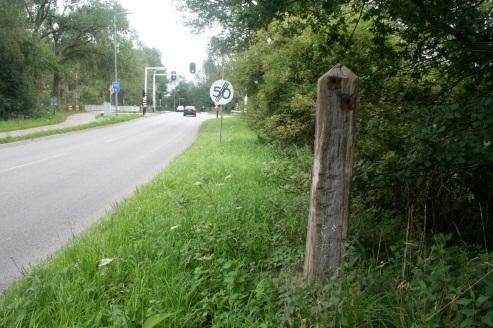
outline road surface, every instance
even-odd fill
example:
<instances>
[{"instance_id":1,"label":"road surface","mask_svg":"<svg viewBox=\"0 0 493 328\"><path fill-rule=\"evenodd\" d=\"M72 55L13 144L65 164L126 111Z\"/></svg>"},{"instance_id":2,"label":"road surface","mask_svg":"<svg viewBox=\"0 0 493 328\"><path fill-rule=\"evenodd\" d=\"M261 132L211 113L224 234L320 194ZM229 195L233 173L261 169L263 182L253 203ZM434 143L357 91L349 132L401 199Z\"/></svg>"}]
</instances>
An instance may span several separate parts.
<instances>
[{"instance_id":1,"label":"road surface","mask_svg":"<svg viewBox=\"0 0 493 328\"><path fill-rule=\"evenodd\" d=\"M196 137L201 123L208 118L208 114L199 114L195 117L183 117L181 113L171 113L134 120L120 124L8 144L0 145L0 289L5 288L32 265L38 263L58 249L75 235L79 234L112 209L114 204L132 195L136 187L149 181L173 159L190 146Z\"/></svg>"}]
</instances>

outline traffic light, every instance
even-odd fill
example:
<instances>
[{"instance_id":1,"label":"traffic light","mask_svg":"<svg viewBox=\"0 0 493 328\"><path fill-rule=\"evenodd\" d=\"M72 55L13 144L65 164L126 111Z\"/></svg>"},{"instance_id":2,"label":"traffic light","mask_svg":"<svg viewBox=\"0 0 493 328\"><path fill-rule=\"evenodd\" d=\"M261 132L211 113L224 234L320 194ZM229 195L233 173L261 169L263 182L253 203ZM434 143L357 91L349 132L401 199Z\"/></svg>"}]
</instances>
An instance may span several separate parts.
<instances>
[{"instance_id":1,"label":"traffic light","mask_svg":"<svg viewBox=\"0 0 493 328\"><path fill-rule=\"evenodd\" d=\"M176 80L176 71L172 71L171 74L171 80L174 81Z\"/></svg>"},{"instance_id":2,"label":"traffic light","mask_svg":"<svg viewBox=\"0 0 493 328\"><path fill-rule=\"evenodd\" d=\"M196 66L194 62L191 62L189 66L189 69L191 74L195 74L196 70Z\"/></svg>"}]
</instances>

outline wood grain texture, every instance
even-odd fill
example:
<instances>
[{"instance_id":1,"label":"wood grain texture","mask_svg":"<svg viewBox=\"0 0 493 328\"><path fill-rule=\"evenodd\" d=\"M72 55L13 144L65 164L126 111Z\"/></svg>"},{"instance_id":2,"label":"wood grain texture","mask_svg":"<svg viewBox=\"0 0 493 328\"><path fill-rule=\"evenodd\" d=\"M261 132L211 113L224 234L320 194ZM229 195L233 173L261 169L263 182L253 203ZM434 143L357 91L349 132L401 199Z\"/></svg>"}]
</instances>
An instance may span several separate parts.
<instances>
[{"instance_id":1,"label":"wood grain texture","mask_svg":"<svg viewBox=\"0 0 493 328\"><path fill-rule=\"evenodd\" d=\"M355 118L357 106L358 77L345 66L338 64L321 77L318 81L316 116L316 126L312 178L304 270L305 277L312 279L323 279L335 273L340 266L344 253L344 246L347 236L349 219L350 191L352 172L352 163L355 144Z\"/></svg>"}]
</instances>

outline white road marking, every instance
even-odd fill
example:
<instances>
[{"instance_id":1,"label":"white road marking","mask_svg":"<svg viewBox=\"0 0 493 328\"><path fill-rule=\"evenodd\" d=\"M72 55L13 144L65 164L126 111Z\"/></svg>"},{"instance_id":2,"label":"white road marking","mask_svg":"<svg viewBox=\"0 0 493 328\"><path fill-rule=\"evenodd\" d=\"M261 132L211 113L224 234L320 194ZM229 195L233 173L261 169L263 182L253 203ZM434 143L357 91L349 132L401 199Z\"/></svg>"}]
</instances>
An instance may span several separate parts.
<instances>
[{"instance_id":1,"label":"white road marking","mask_svg":"<svg viewBox=\"0 0 493 328\"><path fill-rule=\"evenodd\" d=\"M117 141L124 138L124 136L120 137L119 137L105 140L104 143L109 143Z\"/></svg>"},{"instance_id":2,"label":"white road marking","mask_svg":"<svg viewBox=\"0 0 493 328\"><path fill-rule=\"evenodd\" d=\"M63 156L65 154L60 154L52 156L46 158L31 162L30 162L12 167L6 169L0 170L0 174L6 173L17 169L33 165L43 162L55 159Z\"/></svg>"}]
</instances>

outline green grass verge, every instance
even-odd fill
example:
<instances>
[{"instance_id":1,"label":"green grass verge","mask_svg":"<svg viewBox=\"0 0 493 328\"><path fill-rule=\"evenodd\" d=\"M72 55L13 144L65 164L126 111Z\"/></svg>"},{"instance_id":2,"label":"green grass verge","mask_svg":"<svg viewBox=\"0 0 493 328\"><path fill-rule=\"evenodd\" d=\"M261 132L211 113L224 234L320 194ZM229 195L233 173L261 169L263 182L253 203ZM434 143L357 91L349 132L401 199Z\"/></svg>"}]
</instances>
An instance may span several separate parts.
<instances>
[{"instance_id":1,"label":"green grass verge","mask_svg":"<svg viewBox=\"0 0 493 328\"><path fill-rule=\"evenodd\" d=\"M53 130L40 131L20 136L0 138L0 144L31 139L47 136L81 130L123 122L142 117L141 115L133 114L121 114L116 116L103 117L98 117L96 121L89 123L78 125L71 127L60 129L51 129Z\"/></svg>"},{"instance_id":2,"label":"green grass verge","mask_svg":"<svg viewBox=\"0 0 493 328\"><path fill-rule=\"evenodd\" d=\"M205 123L198 141L165 171L86 233L10 288L0 300L0 327L316 327L487 327L493 325L493 280L491 276L493 257L490 253L473 253L463 248L448 248L446 236L438 236L425 250L402 240L375 256L365 254L365 248L357 242L350 242L346 264L340 274L323 285L304 281L300 276L305 240L310 156L309 150L292 147L281 151L273 146L258 143L255 136L240 119L230 118L224 122L223 145L218 144L218 120ZM353 219L355 228L364 220L358 212ZM112 259L110 264L99 266L100 259ZM363 229L375 229L367 224Z\"/></svg>"},{"instance_id":3,"label":"green grass verge","mask_svg":"<svg viewBox=\"0 0 493 328\"><path fill-rule=\"evenodd\" d=\"M21 119L10 120L0 121L0 132L5 132L24 129L41 126L55 124L63 122L66 118L75 112L60 111L56 111L54 114L50 112L39 118Z\"/></svg>"},{"instance_id":4,"label":"green grass verge","mask_svg":"<svg viewBox=\"0 0 493 328\"><path fill-rule=\"evenodd\" d=\"M140 327L149 316L171 314L166 323L173 327L198 327L229 322L254 327L272 320L275 310L272 305L272 270L282 266L294 256L299 261L303 247L291 249L290 244L300 245L305 218L305 197L281 190L276 180L269 177L265 171L274 158L272 148L257 144L255 135L238 119L228 119L225 123L222 146L218 144L218 121L207 122L203 128L200 139L181 157L151 183L140 190L108 217L43 265L39 267L8 291L0 308L0 326L39 327L80 327L125 326ZM109 265L98 268L98 261L104 258L114 259ZM250 314L251 309L257 309L258 313Z\"/></svg>"}]
</instances>

